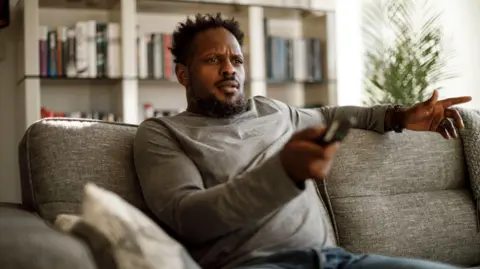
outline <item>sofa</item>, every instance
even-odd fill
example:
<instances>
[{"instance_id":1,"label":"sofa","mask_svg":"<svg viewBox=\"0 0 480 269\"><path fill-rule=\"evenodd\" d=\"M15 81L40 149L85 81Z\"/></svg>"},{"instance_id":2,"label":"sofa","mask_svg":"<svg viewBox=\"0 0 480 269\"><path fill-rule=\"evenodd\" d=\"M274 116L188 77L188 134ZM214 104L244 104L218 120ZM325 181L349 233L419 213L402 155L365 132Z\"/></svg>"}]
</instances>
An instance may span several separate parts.
<instances>
[{"instance_id":1,"label":"sofa","mask_svg":"<svg viewBox=\"0 0 480 269\"><path fill-rule=\"evenodd\" d=\"M325 218L329 220L336 243L349 251L428 259L446 262L466 268L480 268L480 233L477 229L475 206L469 183L461 140L446 140L436 133L412 132L380 134L363 130L353 130L342 144L330 174L326 180L317 184L319 194L328 209ZM24 135L19 145L19 161L22 195L22 204L17 206L0 206L0 268L97 269L86 242L56 230L52 224L58 214L79 214L82 197L82 189L87 181L114 192L149 216L154 217L145 204L137 178L132 157L132 146L137 126L125 124L90 120L49 118L41 120L31 125Z\"/></svg>"}]
</instances>

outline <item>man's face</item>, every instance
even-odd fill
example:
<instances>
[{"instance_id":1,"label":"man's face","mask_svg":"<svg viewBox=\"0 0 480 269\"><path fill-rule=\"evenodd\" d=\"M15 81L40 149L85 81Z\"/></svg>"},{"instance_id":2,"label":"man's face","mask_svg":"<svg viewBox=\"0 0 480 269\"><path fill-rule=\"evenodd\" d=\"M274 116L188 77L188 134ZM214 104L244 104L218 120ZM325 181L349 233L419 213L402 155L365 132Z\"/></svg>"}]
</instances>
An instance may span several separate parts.
<instances>
[{"instance_id":1,"label":"man's face","mask_svg":"<svg viewBox=\"0 0 480 269\"><path fill-rule=\"evenodd\" d=\"M192 54L187 65L187 71L184 75L189 79L182 81L187 88L188 107L191 112L213 117L230 117L236 115L245 111L246 105L244 98L244 81L245 77L244 60L240 45L234 36L227 30L223 28L213 28L200 33L194 38Z\"/></svg>"}]
</instances>

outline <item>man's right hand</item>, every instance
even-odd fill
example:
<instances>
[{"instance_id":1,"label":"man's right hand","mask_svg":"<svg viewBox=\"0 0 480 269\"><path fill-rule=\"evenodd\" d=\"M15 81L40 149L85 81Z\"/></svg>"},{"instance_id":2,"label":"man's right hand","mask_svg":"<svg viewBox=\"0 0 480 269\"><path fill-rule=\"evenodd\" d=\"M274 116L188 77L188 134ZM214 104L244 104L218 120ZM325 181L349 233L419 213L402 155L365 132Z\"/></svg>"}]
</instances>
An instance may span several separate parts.
<instances>
[{"instance_id":1,"label":"man's right hand","mask_svg":"<svg viewBox=\"0 0 480 269\"><path fill-rule=\"evenodd\" d=\"M313 179L317 180L325 178L329 171L335 154L338 149L339 143L333 143L324 148L314 142L326 129L324 128L309 128L296 133L295 133L280 153L280 158L283 166L287 174L296 182L300 182L309 179Z\"/></svg>"}]
</instances>

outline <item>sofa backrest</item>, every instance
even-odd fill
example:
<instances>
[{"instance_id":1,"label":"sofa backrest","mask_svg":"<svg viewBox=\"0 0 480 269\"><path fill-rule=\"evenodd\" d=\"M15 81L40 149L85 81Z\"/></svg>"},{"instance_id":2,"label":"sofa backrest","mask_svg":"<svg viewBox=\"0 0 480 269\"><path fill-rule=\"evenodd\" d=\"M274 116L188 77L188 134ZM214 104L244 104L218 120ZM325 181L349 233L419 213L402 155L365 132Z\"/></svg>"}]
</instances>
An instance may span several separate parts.
<instances>
[{"instance_id":1,"label":"sofa backrest","mask_svg":"<svg viewBox=\"0 0 480 269\"><path fill-rule=\"evenodd\" d=\"M477 232L475 206L470 187L461 140L446 140L436 133L407 131L401 134L389 133L382 135L377 133L359 130L353 130L341 146L329 176L325 182L333 221L337 231L337 240L340 246L357 253L378 253L388 255L423 258L443 261L468 266L480 264L480 233Z\"/></svg>"},{"instance_id":2,"label":"sofa backrest","mask_svg":"<svg viewBox=\"0 0 480 269\"><path fill-rule=\"evenodd\" d=\"M60 119L51 118L41 120L33 124L26 132L19 146L19 159L23 204L36 212L43 218L50 222L54 221L58 213L79 213L83 192L83 187L86 182L93 182L100 186L113 191L144 212L149 212L143 198L133 163L133 141L137 126L131 125L96 121L92 120Z\"/></svg>"}]
</instances>

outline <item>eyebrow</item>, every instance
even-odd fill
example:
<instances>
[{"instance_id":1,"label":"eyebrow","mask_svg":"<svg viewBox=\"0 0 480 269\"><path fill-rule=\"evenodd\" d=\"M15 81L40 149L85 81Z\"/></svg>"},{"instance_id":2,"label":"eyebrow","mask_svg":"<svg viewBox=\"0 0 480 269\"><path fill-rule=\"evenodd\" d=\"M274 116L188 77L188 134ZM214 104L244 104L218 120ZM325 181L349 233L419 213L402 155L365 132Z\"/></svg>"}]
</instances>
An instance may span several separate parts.
<instances>
[{"instance_id":1,"label":"eyebrow","mask_svg":"<svg viewBox=\"0 0 480 269\"><path fill-rule=\"evenodd\" d=\"M209 53L205 53L200 57L205 57L214 55L217 56L222 56L226 55L224 53L216 52L207 52ZM234 53L229 56L234 57L239 57L243 58L244 57L242 53Z\"/></svg>"}]
</instances>

